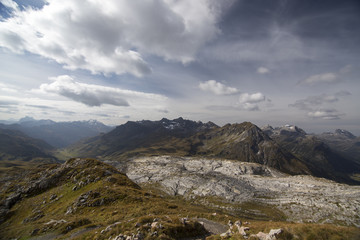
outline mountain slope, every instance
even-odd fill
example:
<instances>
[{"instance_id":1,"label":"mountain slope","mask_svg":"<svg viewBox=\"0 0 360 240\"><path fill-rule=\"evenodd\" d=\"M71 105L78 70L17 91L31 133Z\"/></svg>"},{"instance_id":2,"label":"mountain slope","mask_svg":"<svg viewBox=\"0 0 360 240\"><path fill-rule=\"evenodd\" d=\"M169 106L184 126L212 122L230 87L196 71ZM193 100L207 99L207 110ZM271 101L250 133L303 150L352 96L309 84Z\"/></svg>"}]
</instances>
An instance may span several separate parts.
<instances>
[{"instance_id":1,"label":"mountain slope","mask_svg":"<svg viewBox=\"0 0 360 240\"><path fill-rule=\"evenodd\" d=\"M211 155L228 159L235 159L244 162L253 162L276 168L281 171L292 174L310 174L309 170L305 164L282 148L264 133L255 125L249 122L245 122L240 124L228 124L221 128L215 129L209 132L203 134L196 137L199 142L197 147L194 151L194 153L202 155Z\"/></svg>"},{"instance_id":2,"label":"mountain slope","mask_svg":"<svg viewBox=\"0 0 360 240\"><path fill-rule=\"evenodd\" d=\"M49 153L54 149L50 145L45 142L44 141L32 138L19 131L7 129L0 128L0 162L8 161L6 162L13 161L15 164L15 161L32 161L36 160L46 162L53 161L56 159Z\"/></svg>"},{"instance_id":3,"label":"mountain slope","mask_svg":"<svg viewBox=\"0 0 360 240\"><path fill-rule=\"evenodd\" d=\"M111 159L119 158L125 160L129 157L144 154L178 154L183 155L188 153L190 149L190 144L188 138L199 132L205 131L219 127L212 123L204 123L185 120L181 118L172 120L164 119L158 121L144 121L134 122L130 121L117 127L109 133L90 138L68 148L66 150L72 156L79 156L96 157L101 156L102 158Z\"/></svg>"},{"instance_id":4,"label":"mountain slope","mask_svg":"<svg viewBox=\"0 0 360 240\"><path fill-rule=\"evenodd\" d=\"M221 128L212 123L204 123L185 120L180 118L172 120L163 119L155 122L150 121L130 122L120 126L108 133L94 138L89 139L67 149L71 156L84 157L96 157L105 160L125 160L134 156L155 155L164 155L164 154L181 156L200 155L228 158L246 162L255 162L276 168L282 171L293 174L309 174L310 172L307 167L295 157L282 148L265 134L256 126L247 122L240 124L229 124Z\"/></svg>"},{"instance_id":5,"label":"mountain slope","mask_svg":"<svg viewBox=\"0 0 360 240\"><path fill-rule=\"evenodd\" d=\"M360 173L360 165L349 159L339 154L328 145L321 139L318 137L313 135L309 135L303 130L295 126L286 125L278 128L267 127L263 129L266 133L280 145L300 159L306 164L314 175L318 177L323 177L343 182L352 183L358 183L349 177L352 173Z\"/></svg>"},{"instance_id":6,"label":"mountain slope","mask_svg":"<svg viewBox=\"0 0 360 240\"><path fill-rule=\"evenodd\" d=\"M360 137L356 137L351 133L345 130L341 129L337 129L334 133L328 132L322 134L316 135L319 138L332 148L345 157L351 159L356 162L360 164Z\"/></svg>"}]
</instances>

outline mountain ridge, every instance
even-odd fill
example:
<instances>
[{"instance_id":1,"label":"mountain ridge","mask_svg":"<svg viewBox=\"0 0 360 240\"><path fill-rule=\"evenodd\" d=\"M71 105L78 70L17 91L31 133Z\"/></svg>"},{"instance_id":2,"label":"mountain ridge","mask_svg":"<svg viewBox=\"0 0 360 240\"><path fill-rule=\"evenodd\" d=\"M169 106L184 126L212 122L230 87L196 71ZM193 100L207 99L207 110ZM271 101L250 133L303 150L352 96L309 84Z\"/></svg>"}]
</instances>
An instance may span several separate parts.
<instances>
[{"instance_id":1,"label":"mountain ridge","mask_svg":"<svg viewBox=\"0 0 360 240\"><path fill-rule=\"evenodd\" d=\"M122 125L118 126L112 131L103 135L88 139L78 144L67 149L71 156L75 157L96 157L105 160L125 160L132 157L144 155L162 155L166 154L184 156L198 156L219 157L233 159L246 162L255 162L276 168L287 173L296 174L309 174L311 173L306 164L292 154L281 147L259 128L255 125L249 122L237 124L230 124L220 127L210 122L206 123L198 122L178 118L173 120L163 119L159 121L142 121L134 122L130 121Z\"/></svg>"},{"instance_id":2,"label":"mountain ridge","mask_svg":"<svg viewBox=\"0 0 360 240\"><path fill-rule=\"evenodd\" d=\"M96 120L79 121L61 122L56 122L49 119L45 119L37 120L31 117L24 117L17 122L12 124L0 124L0 128L3 128L17 130L22 132L33 138L35 138L43 140L54 147L59 148L65 147L70 145L82 139L90 137L95 136L103 132L107 132L113 129L112 127L104 125L104 124Z\"/></svg>"}]
</instances>

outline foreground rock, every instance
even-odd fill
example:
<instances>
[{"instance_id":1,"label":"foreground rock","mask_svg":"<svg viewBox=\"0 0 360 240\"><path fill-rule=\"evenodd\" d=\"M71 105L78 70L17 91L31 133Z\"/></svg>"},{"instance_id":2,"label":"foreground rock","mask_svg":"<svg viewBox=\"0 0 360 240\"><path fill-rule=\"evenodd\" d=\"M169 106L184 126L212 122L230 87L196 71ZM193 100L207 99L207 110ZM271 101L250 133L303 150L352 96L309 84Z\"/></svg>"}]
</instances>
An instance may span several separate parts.
<instances>
[{"instance_id":1,"label":"foreground rock","mask_svg":"<svg viewBox=\"0 0 360 240\"><path fill-rule=\"evenodd\" d=\"M360 213L360 186L351 186L309 176L289 176L263 165L218 159L158 156L160 157L146 157L130 160L126 162L111 162L136 183L153 183L160 184L164 191L173 195L182 195L188 198L212 196L221 197L228 203L255 202L273 205L285 213L289 221L308 222L321 222L330 223L339 222L350 225L360 226L360 221L358 217Z\"/></svg>"},{"instance_id":2,"label":"foreground rock","mask_svg":"<svg viewBox=\"0 0 360 240\"><path fill-rule=\"evenodd\" d=\"M261 232L259 232L258 234L254 234L250 236L252 237L255 237L260 240L276 240L278 235L282 233L283 230L281 229L271 229L269 233L268 234Z\"/></svg>"}]
</instances>

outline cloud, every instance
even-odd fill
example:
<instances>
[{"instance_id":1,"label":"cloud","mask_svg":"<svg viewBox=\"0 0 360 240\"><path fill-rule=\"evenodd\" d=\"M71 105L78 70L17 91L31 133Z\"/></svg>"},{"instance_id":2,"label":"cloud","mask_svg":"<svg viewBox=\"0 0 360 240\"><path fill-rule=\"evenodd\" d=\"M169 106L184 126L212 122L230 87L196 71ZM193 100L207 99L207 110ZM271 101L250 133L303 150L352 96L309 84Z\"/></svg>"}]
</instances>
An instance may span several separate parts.
<instances>
[{"instance_id":1,"label":"cloud","mask_svg":"<svg viewBox=\"0 0 360 240\"><path fill-rule=\"evenodd\" d=\"M325 106L330 106L334 104L332 103L338 102L344 97L351 95L351 93L347 91L340 91L331 95L327 94L323 94L315 96L310 96L304 99L297 100L294 104L289 104L289 107L294 107L300 110L307 111L307 116L316 119L332 120L336 119L340 119L343 114L339 113L336 109L322 108Z\"/></svg>"},{"instance_id":2,"label":"cloud","mask_svg":"<svg viewBox=\"0 0 360 240\"><path fill-rule=\"evenodd\" d=\"M5 7L16 10L18 9L18 5L15 1L9 0L0 0L0 3L4 5Z\"/></svg>"},{"instance_id":3,"label":"cloud","mask_svg":"<svg viewBox=\"0 0 360 240\"><path fill-rule=\"evenodd\" d=\"M16 113L18 112L18 108L19 102L13 99L10 99L6 97L0 97L0 112L5 113L11 114Z\"/></svg>"},{"instance_id":4,"label":"cloud","mask_svg":"<svg viewBox=\"0 0 360 240\"><path fill-rule=\"evenodd\" d=\"M8 7L14 9L10 17L1 22L0 29L0 46L7 48L16 53L30 52L54 60L68 69L86 69L95 74L101 73L106 74L117 74L130 73L139 77L150 73L151 69L143 57L149 55L155 55L169 60L187 63L195 60L198 50L207 43L219 35L220 31L217 25L224 6L229 4L230 0L220 4L213 0L184 0L180 1L172 0L131 0L110 0L105 2L100 0L65 0L61 1L47 0L45 5L41 9L27 7L22 11L17 8L17 4L10 0L2 0L3 4Z\"/></svg>"},{"instance_id":5,"label":"cloud","mask_svg":"<svg viewBox=\"0 0 360 240\"><path fill-rule=\"evenodd\" d=\"M8 84L0 83L0 91L3 92L10 94L13 94L18 92L18 91L15 86Z\"/></svg>"},{"instance_id":6,"label":"cloud","mask_svg":"<svg viewBox=\"0 0 360 240\"><path fill-rule=\"evenodd\" d=\"M331 84L338 83L342 80L340 78L349 73L352 71L352 65L346 65L337 72L338 73L331 72L320 74L313 75L305 79L298 82L298 84L306 85L310 85L310 86L318 84Z\"/></svg>"},{"instance_id":7,"label":"cloud","mask_svg":"<svg viewBox=\"0 0 360 240\"><path fill-rule=\"evenodd\" d=\"M58 111L65 115L72 116L76 114L76 112L72 111L59 110L61 111Z\"/></svg>"},{"instance_id":8,"label":"cloud","mask_svg":"<svg viewBox=\"0 0 360 240\"><path fill-rule=\"evenodd\" d=\"M324 94L319 95L315 96L310 96L305 99L302 99L298 100L293 104L289 104L290 107L294 107L299 109L302 110L312 110L314 106L319 106L328 103L332 103L337 102L341 99L338 99L342 97L351 95L351 93L347 91L339 91L332 95Z\"/></svg>"},{"instance_id":9,"label":"cloud","mask_svg":"<svg viewBox=\"0 0 360 240\"><path fill-rule=\"evenodd\" d=\"M164 96L156 94L147 93L128 90L97 85L88 84L77 82L71 76L65 75L56 77L50 78L54 82L47 84L42 84L39 89L34 91L39 91L45 93L54 93L84 104L90 106L100 106L106 104L117 106L128 106L130 105L127 99L132 99L136 98L153 100L162 101L166 99Z\"/></svg>"},{"instance_id":10,"label":"cloud","mask_svg":"<svg viewBox=\"0 0 360 240\"><path fill-rule=\"evenodd\" d=\"M242 103L258 103L264 101L265 101L265 97L262 93L258 92L258 93L251 94L247 93L244 93L239 96L239 102Z\"/></svg>"},{"instance_id":11,"label":"cloud","mask_svg":"<svg viewBox=\"0 0 360 240\"><path fill-rule=\"evenodd\" d=\"M309 85L322 84L327 84L336 83L340 82L340 79L339 79L337 74L329 72L330 73L325 73L321 74L313 75L299 82L299 84Z\"/></svg>"},{"instance_id":12,"label":"cloud","mask_svg":"<svg viewBox=\"0 0 360 240\"><path fill-rule=\"evenodd\" d=\"M166 114L170 112L166 109L158 109L158 112L162 113L166 113Z\"/></svg>"},{"instance_id":13,"label":"cloud","mask_svg":"<svg viewBox=\"0 0 360 240\"><path fill-rule=\"evenodd\" d=\"M237 89L233 87L229 87L221 83L214 80L208 80L210 81L202 82L199 84L199 88L203 91L206 91L211 92L217 95L230 95L235 94L239 92L238 89Z\"/></svg>"},{"instance_id":14,"label":"cloud","mask_svg":"<svg viewBox=\"0 0 360 240\"><path fill-rule=\"evenodd\" d=\"M244 93L240 94L239 99L240 107L245 110L252 111L256 111L260 110L258 104L259 103L264 102L266 99L265 95L259 92L251 94L247 93Z\"/></svg>"},{"instance_id":15,"label":"cloud","mask_svg":"<svg viewBox=\"0 0 360 240\"><path fill-rule=\"evenodd\" d=\"M264 67L260 67L257 69L257 73L261 74L265 74L270 72L271 71L267 68Z\"/></svg>"},{"instance_id":16,"label":"cloud","mask_svg":"<svg viewBox=\"0 0 360 240\"><path fill-rule=\"evenodd\" d=\"M18 105L18 102L13 100L0 100L0 106L5 106Z\"/></svg>"},{"instance_id":17,"label":"cloud","mask_svg":"<svg viewBox=\"0 0 360 240\"><path fill-rule=\"evenodd\" d=\"M336 91L335 96L340 97L349 96L352 94L348 91L344 90L338 92L337 93Z\"/></svg>"},{"instance_id":18,"label":"cloud","mask_svg":"<svg viewBox=\"0 0 360 240\"><path fill-rule=\"evenodd\" d=\"M38 105L26 104L25 106L36 108L43 109L56 109L54 107L42 105Z\"/></svg>"},{"instance_id":19,"label":"cloud","mask_svg":"<svg viewBox=\"0 0 360 240\"><path fill-rule=\"evenodd\" d=\"M326 120L335 120L340 119L340 116L344 115L337 112L337 110L333 109L319 109L321 110L312 111L307 113L308 116L312 118L318 119L318 118Z\"/></svg>"},{"instance_id":20,"label":"cloud","mask_svg":"<svg viewBox=\"0 0 360 240\"><path fill-rule=\"evenodd\" d=\"M342 74L346 74L352 71L353 66L350 64L348 65L344 66L346 67L341 68L339 72Z\"/></svg>"}]
</instances>

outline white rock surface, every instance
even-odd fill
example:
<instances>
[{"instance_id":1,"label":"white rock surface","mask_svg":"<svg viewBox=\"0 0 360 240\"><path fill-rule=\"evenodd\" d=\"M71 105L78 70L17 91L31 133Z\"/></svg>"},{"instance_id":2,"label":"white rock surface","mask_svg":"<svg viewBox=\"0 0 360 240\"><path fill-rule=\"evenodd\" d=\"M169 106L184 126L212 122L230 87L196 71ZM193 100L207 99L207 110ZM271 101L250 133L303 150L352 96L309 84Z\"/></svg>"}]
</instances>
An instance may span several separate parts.
<instances>
[{"instance_id":1,"label":"white rock surface","mask_svg":"<svg viewBox=\"0 0 360 240\"><path fill-rule=\"evenodd\" d=\"M157 157L144 157L130 160L122 163L116 162L110 162L128 175L129 178L138 183L156 183L161 185L168 194L184 196L190 198L194 196L215 196L223 198L227 201L234 203L239 202L254 201L274 205L287 215L289 221L322 222L330 223L339 221L346 224L360 226L360 186L351 186L309 176L290 176L265 166L254 163L247 163L229 160L185 157L155 156Z\"/></svg>"}]
</instances>

